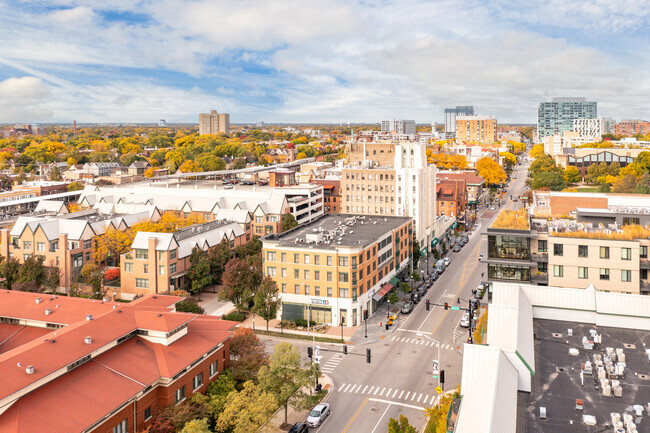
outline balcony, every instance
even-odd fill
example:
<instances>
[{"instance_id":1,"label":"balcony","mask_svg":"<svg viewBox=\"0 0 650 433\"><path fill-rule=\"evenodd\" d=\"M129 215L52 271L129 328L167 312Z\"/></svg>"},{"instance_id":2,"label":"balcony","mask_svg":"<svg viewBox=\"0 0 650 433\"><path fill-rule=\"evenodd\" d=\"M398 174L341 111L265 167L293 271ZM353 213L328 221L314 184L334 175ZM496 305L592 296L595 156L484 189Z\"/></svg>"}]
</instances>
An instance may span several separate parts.
<instances>
[{"instance_id":1,"label":"balcony","mask_svg":"<svg viewBox=\"0 0 650 433\"><path fill-rule=\"evenodd\" d=\"M640 288L642 293L645 292L650 292L650 281L646 280L640 280Z\"/></svg>"},{"instance_id":2,"label":"balcony","mask_svg":"<svg viewBox=\"0 0 650 433\"><path fill-rule=\"evenodd\" d=\"M536 284L548 284L548 273L541 273L539 274L531 274L530 279L531 283Z\"/></svg>"},{"instance_id":3,"label":"balcony","mask_svg":"<svg viewBox=\"0 0 650 433\"><path fill-rule=\"evenodd\" d=\"M548 253L546 252L534 252L532 253L531 254L531 261L537 262L548 263Z\"/></svg>"},{"instance_id":4,"label":"balcony","mask_svg":"<svg viewBox=\"0 0 650 433\"><path fill-rule=\"evenodd\" d=\"M647 258L641 258L640 261L640 268L643 269L650 269L650 260Z\"/></svg>"}]
</instances>

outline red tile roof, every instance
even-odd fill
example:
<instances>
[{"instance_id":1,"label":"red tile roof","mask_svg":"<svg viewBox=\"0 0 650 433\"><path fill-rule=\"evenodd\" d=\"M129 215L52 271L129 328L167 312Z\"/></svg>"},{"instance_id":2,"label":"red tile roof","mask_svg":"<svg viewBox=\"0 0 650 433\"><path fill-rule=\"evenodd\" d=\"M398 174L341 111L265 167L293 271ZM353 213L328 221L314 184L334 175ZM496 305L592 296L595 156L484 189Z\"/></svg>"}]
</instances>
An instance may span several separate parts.
<instances>
[{"instance_id":1,"label":"red tile roof","mask_svg":"<svg viewBox=\"0 0 650 433\"><path fill-rule=\"evenodd\" d=\"M52 331L51 329L30 326L9 324L5 323L0 323L0 354L1 354L42 336Z\"/></svg>"}]
</instances>

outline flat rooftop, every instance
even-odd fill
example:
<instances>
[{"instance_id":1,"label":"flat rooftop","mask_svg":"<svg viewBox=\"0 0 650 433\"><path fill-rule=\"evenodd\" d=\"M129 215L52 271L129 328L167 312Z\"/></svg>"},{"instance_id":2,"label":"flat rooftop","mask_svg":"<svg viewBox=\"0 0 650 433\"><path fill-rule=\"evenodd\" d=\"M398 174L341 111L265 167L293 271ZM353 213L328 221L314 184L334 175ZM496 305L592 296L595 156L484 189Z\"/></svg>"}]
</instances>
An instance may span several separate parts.
<instances>
[{"instance_id":1,"label":"flat rooftop","mask_svg":"<svg viewBox=\"0 0 650 433\"><path fill-rule=\"evenodd\" d=\"M638 432L650 432L650 416L648 412L650 401L650 371L648 355L645 348L650 348L650 332L637 330L596 326L591 324L535 319L533 323L534 329L535 359L536 371L533 377L531 394L519 392L517 408L517 432L526 433L590 433L612 431L611 413L619 413L622 421L624 413L630 414ZM607 347L622 349L625 356L625 375L617 378L623 391L621 397L603 395L596 368L591 375L584 374L584 386L581 382L581 365L594 359L593 354L605 356ZM582 341L584 336L593 341L590 330L595 330L602 338L602 344L595 344L592 350L584 348ZM585 425L582 415L592 415L596 420L596 425ZM643 405L642 417L636 417L633 405ZM540 407L546 407L547 419L540 420ZM576 410L576 399L583 400L583 410ZM568 351L572 348L578 349L578 356L572 356ZM572 336L568 336L568 329L572 329Z\"/></svg>"},{"instance_id":2,"label":"flat rooftop","mask_svg":"<svg viewBox=\"0 0 650 433\"><path fill-rule=\"evenodd\" d=\"M320 249L335 249L339 247L356 247L370 245L387 233L400 227L412 219L405 217L338 214L329 214L309 223L301 225L289 231L278 234L266 235L262 240L278 242L281 247L294 247L304 248L310 246Z\"/></svg>"}]
</instances>

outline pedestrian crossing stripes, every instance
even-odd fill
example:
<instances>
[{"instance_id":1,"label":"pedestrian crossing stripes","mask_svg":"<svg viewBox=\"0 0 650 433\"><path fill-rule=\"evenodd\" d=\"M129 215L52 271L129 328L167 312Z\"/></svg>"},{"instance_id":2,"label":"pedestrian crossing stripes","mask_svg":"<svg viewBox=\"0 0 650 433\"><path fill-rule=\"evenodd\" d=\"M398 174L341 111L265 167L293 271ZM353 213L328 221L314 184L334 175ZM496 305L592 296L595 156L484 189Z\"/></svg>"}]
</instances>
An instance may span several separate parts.
<instances>
[{"instance_id":1,"label":"pedestrian crossing stripes","mask_svg":"<svg viewBox=\"0 0 650 433\"><path fill-rule=\"evenodd\" d=\"M427 405L432 405L436 397L435 393L430 394L421 392L378 386L360 384L344 383L338 388L338 392L353 394L368 395L368 396L388 398Z\"/></svg>"},{"instance_id":2,"label":"pedestrian crossing stripes","mask_svg":"<svg viewBox=\"0 0 650 433\"><path fill-rule=\"evenodd\" d=\"M339 354L334 354L332 357L325 361L321 361L321 365L320 368L321 372L328 373L333 373L336 368L341 361L343 360L344 356L345 355Z\"/></svg>"},{"instance_id":3,"label":"pedestrian crossing stripes","mask_svg":"<svg viewBox=\"0 0 650 433\"><path fill-rule=\"evenodd\" d=\"M434 342L429 340L425 340L418 338L401 337L397 336L393 336L390 340L391 341L399 342L408 343L425 346L436 347L438 345ZM443 344L439 347L444 350L450 350L454 348L454 346L449 344Z\"/></svg>"}]
</instances>

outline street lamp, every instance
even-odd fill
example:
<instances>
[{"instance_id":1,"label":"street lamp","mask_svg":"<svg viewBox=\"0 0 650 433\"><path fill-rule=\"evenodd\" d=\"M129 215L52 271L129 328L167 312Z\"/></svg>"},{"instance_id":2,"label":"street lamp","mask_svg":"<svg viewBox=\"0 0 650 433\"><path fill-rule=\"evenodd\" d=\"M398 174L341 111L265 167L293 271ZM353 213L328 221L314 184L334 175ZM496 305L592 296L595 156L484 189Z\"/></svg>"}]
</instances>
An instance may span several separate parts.
<instances>
[{"instance_id":1,"label":"street lamp","mask_svg":"<svg viewBox=\"0 0 650 433\"><path fill-rule=\"evenodd\" d=\"M419 331L416 335L419 337L424 337L428 339L437 345L438 351L438 363L439 367L438 376L438 386L442 388L445 385L439 380L441 379L440 374L440 372L442 364L440 356L440 345L441 345L439 341L430 337L427 335L420 332Z\"/></svg>"}]
</instances>

